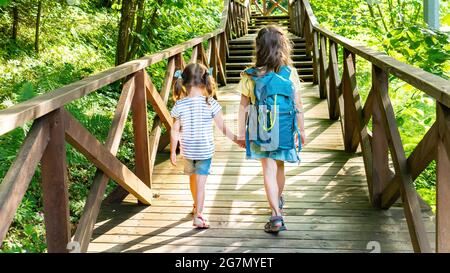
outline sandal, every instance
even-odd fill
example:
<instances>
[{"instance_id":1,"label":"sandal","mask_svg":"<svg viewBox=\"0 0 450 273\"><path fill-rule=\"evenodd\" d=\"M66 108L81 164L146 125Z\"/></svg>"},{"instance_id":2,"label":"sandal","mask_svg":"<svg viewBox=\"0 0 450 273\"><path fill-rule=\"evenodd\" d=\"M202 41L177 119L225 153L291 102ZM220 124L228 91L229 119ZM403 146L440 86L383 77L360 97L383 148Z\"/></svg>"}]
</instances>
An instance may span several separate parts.
<instances>
[{"instance_id":1,"label":"sandal","mask_svg":"<svg viewBox=\"0 0 450 273\"><path fill-rule=\"evenodd\" d=\"M269 222L267 222L264 228L264 231L268 233L278 233L279 231L283 231L287 230L286 225L285 227L284 221L282 216L271 216L269 220Z\"/></svg>"},{"instance_id":2,"label":"sandal","mask_svg":"<svg viewBox=\"0 0 450 273\"><path fill-rule=\"evenodd\" d=\"M205 219L201 216L196 216L193 221L193 226L194 226L198 229L208 229L209 227L209 225L207 223L206 219Z\"/></svg>"}]
</instances>

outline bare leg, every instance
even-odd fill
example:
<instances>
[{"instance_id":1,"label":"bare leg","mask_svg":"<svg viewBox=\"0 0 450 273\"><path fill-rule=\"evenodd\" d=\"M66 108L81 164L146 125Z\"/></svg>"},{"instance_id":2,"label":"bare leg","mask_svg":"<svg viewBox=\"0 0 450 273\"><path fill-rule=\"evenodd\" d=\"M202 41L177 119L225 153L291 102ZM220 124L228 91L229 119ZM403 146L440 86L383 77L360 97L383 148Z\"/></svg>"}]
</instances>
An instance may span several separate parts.
<instances>
[{"instance_id":1,"label":"bare leg","mask_svg":"<svg viewBox=\"0 0 450 273\"><path fill-rule=\"evenodd\" d=\"M279 193L279 196L281 196L283 192L285 184L285 174L284 161L278 161L278 160L276 161L277 167L277 172L276 177L277 175L277 181Z\"/></svg>"},{"instance_id":2,"label":"bare leg","mask_svg":"<svg viewBox=\"0 0 450 273\"><path fill-rule=\"evenodd\" d=\"M281 216L281 212L279 208L279 190L277 182L277 165L275 160L268 158L262 158L261 161L263 170L265 190L266 190L266 195L270 206L272 210L272 216Z\"/></svg>"},{"instance_id":3,"label":"bare leg","mask_svg":"<svg viewBox=\"0 0 450 273\"><path fill-rule=\"evenodd\" d=\"M190 189L194 204L194 207L197 207L196 202L196 196L197 188L196 183L197 175L195 174L193 174L189 176L190 184Z\"/></svg>"},{"instance_id":4,"label":"bare leg","mask_svg":"<svg viewBox=\"0 0 450 273\"><path fill-rule=\"evenodd\" d=\"M207 175L196 175L196 190L197 188L196 195L196 199L195 197L196 203L196 215L198 216L202 216L204 206L205 192L205 186L207 178Z\"/></svg>"}]
</instances>

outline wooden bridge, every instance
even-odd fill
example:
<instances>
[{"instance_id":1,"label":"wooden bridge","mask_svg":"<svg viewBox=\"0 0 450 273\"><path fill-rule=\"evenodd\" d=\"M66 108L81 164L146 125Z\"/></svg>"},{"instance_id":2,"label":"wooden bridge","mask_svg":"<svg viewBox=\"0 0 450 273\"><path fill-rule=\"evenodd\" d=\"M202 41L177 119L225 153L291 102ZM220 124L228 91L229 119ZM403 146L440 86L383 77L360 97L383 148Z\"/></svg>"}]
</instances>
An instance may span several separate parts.
<instances>
[{"instance_id":1,"label":"wooden bridge","mask_svg":"<svg viewBox=\"0 0 450 273\"><path fill-rule=\"evenodd\" d=\"M132 61L19 104L0 112L0 134L5 134L29 121L33 124L14 162L0 184L0 243L4 239L19 204L39 163L41 169L47 244L49 252L68 252L67 245L84 252L368 252L373 248L382 252L450 252L450 82L335 34L319 25L307 0L289 1L289 9L284 8L276 1L247 1L225 0L221 24L217 30L155 54ZM258 28L268 23L276 23L285 28L294 43L293 60L303 82L302 96L305 106L308 143L303 152L301 165L286 164L286 222L289 230L275 237L261 231L269 214L259 162L244 160L244 151L216 132L216 154L213 160L212 173L207 182L206 213L213 227L200 231L192 229L190 212L192 204L187 181L180 167L172 168L168 161L168 134L161 134L163 125L169 130L172 123L167 107L174 71L184 67L186 61L201 62L213 68L213 75L221 85L218 96L228 123L235 126L239 96L235 89L238 73L252 61L252 41ZM389 95L389 80L391 76L403 80L436 100L436 121L409 157L405 156ZM106 142L102 144L65 109L64 105L116 81L123 81L123 88ZM89 159L98 169L92 184L82 217L74 234L70 232L65 145L66 141ZM434 159L437 164L437 203L436 216L430 211L414 189L413 181ZM132 113L135 148L135 171L130 170L115 157L130 109ZM360 98L355 74L357 57L372 63L372 87L364 105ZM145 68L162 61L167 63L167 71L162 89L158 92ZM148 128L147 103L152 105L157 114L152 127ZM120 186L103 200L108 179L115 181Z\"/></svg>"}]
</instances>

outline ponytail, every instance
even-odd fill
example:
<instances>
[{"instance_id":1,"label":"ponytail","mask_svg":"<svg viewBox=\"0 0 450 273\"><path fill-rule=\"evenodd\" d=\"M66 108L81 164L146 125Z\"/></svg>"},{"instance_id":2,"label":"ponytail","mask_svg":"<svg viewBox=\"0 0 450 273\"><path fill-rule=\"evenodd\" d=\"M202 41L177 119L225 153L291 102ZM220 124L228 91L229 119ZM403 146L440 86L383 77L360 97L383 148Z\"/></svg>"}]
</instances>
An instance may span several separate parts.
<instances>
[{"instance_id":1,"label":"ponytail","mask_svg":"<svg viewBox=\"0 0 450 273\"><path fill-rule=\"evenodd\" d=\"M180 99L184 98L188 95L186 91L186 89L183 83L183 78L177 78L177 79L174 84L173 93L173 100L176 101L180 100Z\"/></svg>"},{"instance_id":2,"label":"ponytail","mask_svg":"<svg viewBox=\"0 0 450 273\"><path fill-rule=\"evenodd\" d=\"M209 98L213 97L215 96L216 84L214 79L207 71L204 76L204 80L205 88L207 92L206 99L206 101L209 105Z\"/></svg>"}]
</instances>

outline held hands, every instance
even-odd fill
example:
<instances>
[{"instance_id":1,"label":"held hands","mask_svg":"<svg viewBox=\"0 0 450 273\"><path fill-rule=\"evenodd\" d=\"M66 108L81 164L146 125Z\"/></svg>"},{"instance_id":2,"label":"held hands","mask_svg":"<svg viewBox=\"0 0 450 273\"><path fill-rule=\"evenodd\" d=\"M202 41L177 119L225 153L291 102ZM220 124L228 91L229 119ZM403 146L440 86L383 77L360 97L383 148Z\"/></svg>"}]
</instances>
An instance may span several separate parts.
<instances>
[{"instance_id":1,"label":"held hands","mask_svg":"<svg viewBox=\"0 0 450 273\"><path fill-rule=\"evenodd\" d=\"M241 140L238 139L234 140L235 143L242 148L246 148L246 145L245 140Z\"/></svg>"},{"instance_id":2,"label":"held hands","mask_svg":"<svg viewBox=\"0 0 450 273\"><path fill-rule=\"evenodd\" d=\"M246 142L244 137L239 137L235 135L233 138L233 142L242 148L246 148Z\"/></svg>"}]
</instances>

